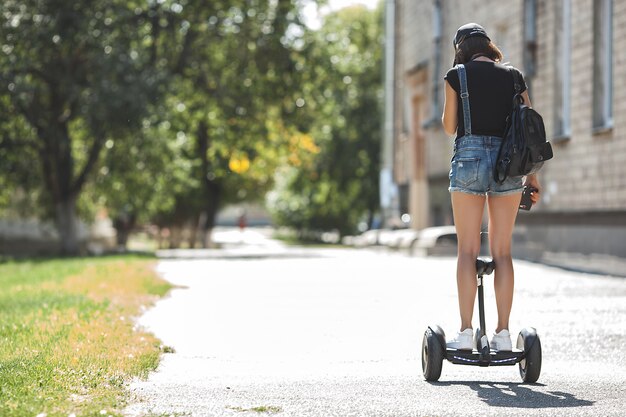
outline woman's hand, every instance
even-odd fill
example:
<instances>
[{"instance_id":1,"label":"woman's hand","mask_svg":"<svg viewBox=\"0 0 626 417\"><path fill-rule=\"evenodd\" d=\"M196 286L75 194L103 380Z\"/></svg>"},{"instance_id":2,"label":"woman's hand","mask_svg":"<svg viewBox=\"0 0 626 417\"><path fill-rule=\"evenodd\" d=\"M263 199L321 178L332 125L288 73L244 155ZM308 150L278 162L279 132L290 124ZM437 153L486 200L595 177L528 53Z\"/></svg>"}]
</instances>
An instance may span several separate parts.
<instances>
[{"instance_id":1,"label":"woman's hand","mask_svg":"<svg viewBox=\"0 0 626 417\"><path fill-rule=\"evenodd\" d=\"M542 188L536 174L534 174L525 176L523 183L523 186L529 186L538 190L531 193L531 200L534 206L539 200Z\"/></svg>"}]
</instances>

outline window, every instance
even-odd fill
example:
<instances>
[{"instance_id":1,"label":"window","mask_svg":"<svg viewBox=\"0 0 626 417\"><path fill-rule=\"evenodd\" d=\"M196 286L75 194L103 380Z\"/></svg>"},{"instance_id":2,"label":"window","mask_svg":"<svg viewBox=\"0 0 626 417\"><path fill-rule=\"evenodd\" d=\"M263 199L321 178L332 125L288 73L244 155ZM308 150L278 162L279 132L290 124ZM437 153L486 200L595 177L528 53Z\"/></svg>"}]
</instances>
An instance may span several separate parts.
<instances>
[{"instance_id":1,"label":"window","mask_svg":"<svg viewBox=\"0 0 626 417\"><path fill-rule=\"evenodd\" d=\"M442 43L443 23L443 14L441 0L434 0L433 17L433 48L434 54L433 56L434 70L432 74L432 87L431 110L431 118L426 122L424 127L441 126L440 118L442 110L442 101L443 93L441 89L443 85L441 78Z\"/></svg>"},{"instance_id":2,"label":"window","mask_svg":"<svg viewBox=\"0 0 626 417\"><path fill-rule=\"evenodd\" d=\"M599 131L611 128L613 123L612 92L612 0L597 0L593 2L593 45L594 49L593 86L593 126L594 130Z\"/></svg>"},{"instance_id":3,"label":"window","mask_svg":"<svg viewBox=\"0 0 626 417\"><path fill-rule=\"evenodd\" d=\"M526 79L526 83L530 93L532 93L531 88L531 79L536 75L537 45L537 30L536 26L537 14L537 5L536 0L524 0L524 47L523 54L524 74Z\"/></svg>"},{"instance_id":4,"label":"window","mask_svg":"<svg viewBox=\"0 0 626 417\"><path fill-rule=\"evenodd\" d=\"M556 139L569 137L571 133L570 118L570 93L571 89L570 85L571 69L571 0L562 0L557 6L557 12L555 20L555 48L558 53L555 63L556 66L554 87L555 91L554 136Z\"/></svg>"}]
</instances>

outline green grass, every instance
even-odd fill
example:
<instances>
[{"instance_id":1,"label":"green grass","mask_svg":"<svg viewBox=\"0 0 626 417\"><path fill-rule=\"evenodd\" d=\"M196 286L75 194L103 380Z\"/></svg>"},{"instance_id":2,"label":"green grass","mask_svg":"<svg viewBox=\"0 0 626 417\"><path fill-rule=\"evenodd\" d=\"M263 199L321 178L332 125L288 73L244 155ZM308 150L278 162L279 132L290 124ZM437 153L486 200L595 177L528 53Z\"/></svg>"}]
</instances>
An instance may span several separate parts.
<instances>
[{"instance_id":1,"label":"green grass","mask_svg":"<svg viewBox=\"0 0 626 417\"><path fill-rule=\"evenodd\" d=\"M157 277L152 268L155 260L138 257L107 257L95 258L6 262L0 264L0 417L34 417L45 412L47 417L75 415L79 416L118 416L125 405L128 382L134 377L144 377L158 365L161 349L159 341L152 336L134 328L134 318L140 313L142 306L149 305L169 290L169 285Z\"/></svg>"}]
</instances>

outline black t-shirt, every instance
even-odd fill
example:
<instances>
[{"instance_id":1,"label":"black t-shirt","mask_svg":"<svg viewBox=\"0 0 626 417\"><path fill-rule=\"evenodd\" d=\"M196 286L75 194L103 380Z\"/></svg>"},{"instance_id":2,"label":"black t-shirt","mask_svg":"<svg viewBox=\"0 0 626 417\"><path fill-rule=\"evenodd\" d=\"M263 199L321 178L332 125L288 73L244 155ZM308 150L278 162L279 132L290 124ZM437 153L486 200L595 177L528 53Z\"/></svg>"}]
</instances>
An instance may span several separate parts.
<instances>
[{"instance_id":1,"label":"black t-shirt","mask_svg":"<svg viewBox=\"0 0 626 417\"><path fill-rule=\"evenodd\" d=\"M511 109L514 92L513 77L506 66L497 63L484 61L471 61L465 64L469 96L472 134L502 137L504 131L507 117ZM457 138L464 136L465 132L462 103L460 96L460 82L456 68L452 68L447 73L444 78L457 93L458 117ZM522 93L527 88L522 76Z\"/></svg>"}]
</instances>

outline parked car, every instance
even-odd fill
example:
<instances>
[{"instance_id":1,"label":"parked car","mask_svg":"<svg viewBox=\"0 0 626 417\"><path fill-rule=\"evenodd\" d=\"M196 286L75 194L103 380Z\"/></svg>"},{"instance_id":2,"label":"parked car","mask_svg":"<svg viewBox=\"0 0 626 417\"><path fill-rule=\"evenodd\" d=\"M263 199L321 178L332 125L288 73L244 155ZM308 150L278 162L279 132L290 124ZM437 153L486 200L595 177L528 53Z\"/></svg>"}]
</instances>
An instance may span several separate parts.
<instances>
[{"instance_id":1,"label":"parked car","mask_svg":"<svg viewBox=\"0 0 626 417\"><path fill-rule=\"evenodd\" d=\"M394 230L387 229L383 229L380 231L378 243L383 246L388 247L395 247L397 241L401 235L406 229L392 229Z\"/></svg>"},{"instance_id":2,"label":"parked car","mask_svg":"<svg viewBox=\"0 0 626 417\"><path fill-rule=\"evenodd\" d=\"M374 246L379 244L379 234L381 233L381 229L371 229L359 235L355 236L346 236L342 239L342 243L358 247Z\"/></svg>"},{"instance_id":3,"label":"parked car","mask_svg":"<svg viewBox=\"0 0 626 417\"><path fill-rule=\"evenodd\" d=\"M388 246L395 249L409 249L416 244L419 239L421 231L414 229L403 229L399 230L396 230Z\"/></svg>"},{"instance_id":4,"label":"parked car","mask_svg":"<svg viewBox=\"0 0 626 417\"><path fill-rule=\"evenodd\" d=\"M422 229L420 232L419 238L413 245L411 249L411 254L431 256L432 255L455 255L457 251L457 238L455 226L438 226Z\"/></svg>"}]
</instances>

